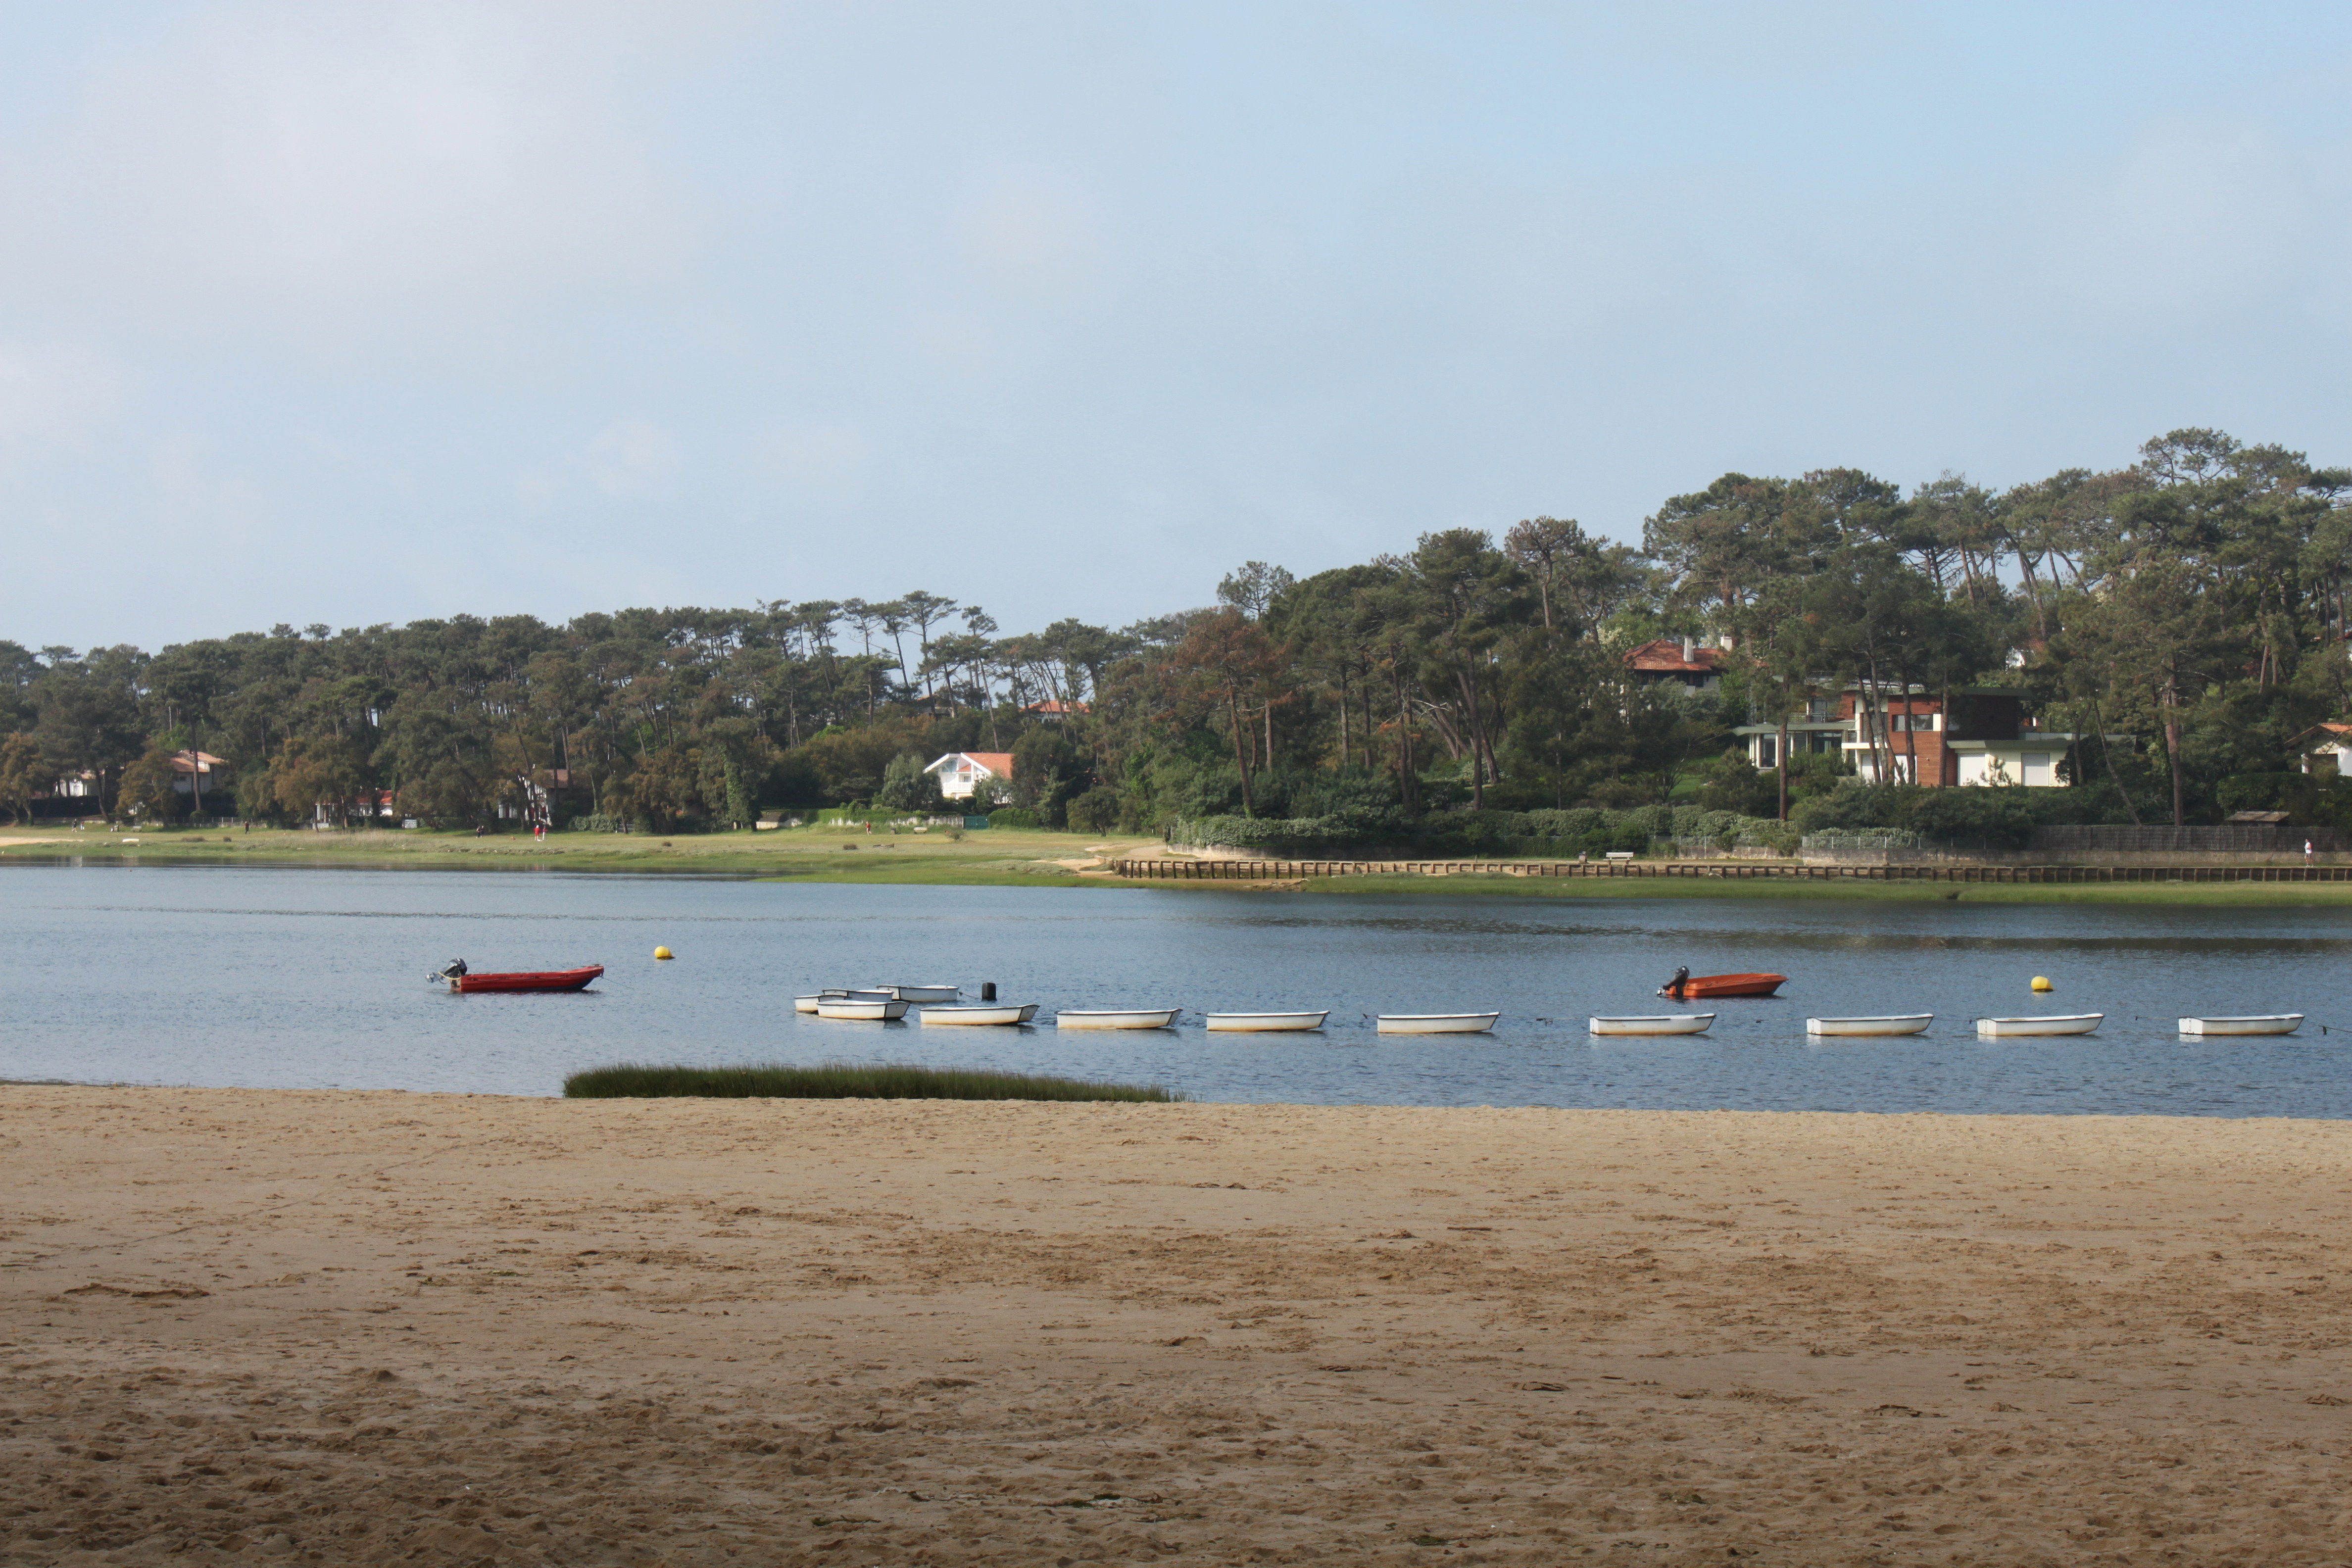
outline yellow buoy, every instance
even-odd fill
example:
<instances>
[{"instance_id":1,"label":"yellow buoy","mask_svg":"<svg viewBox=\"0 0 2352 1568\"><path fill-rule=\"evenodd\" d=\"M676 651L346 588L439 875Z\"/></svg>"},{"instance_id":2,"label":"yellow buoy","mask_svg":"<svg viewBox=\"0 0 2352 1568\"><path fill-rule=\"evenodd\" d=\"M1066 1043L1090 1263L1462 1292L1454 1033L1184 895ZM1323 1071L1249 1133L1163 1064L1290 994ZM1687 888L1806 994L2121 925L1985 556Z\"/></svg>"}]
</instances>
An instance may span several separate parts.
<instances>
[{"instance_id":1,"label":"yellow buoy","mask_svg":"<svg viewBox=\"0 0 2352 1568\"><path fill-rule=\"evenodd\" d=\"M2037 993L2052 992L2054 988L2052 981L2045 976L2036 975L2032 980L2031 985L2032 990Z\"/></svg>"},{"instance_id":2,"label":"yellow buoy","mask_svg":"<svg viewBox=\"0 0 2352 1568\"><path fill-rule=\"evenodd\" d=\"M662 961L671 960L674 956L671 951L666 946L658 946L655 949L653 956L656 960ZM2041 988L2047 988L2045 982Z\"/></svg>"}]
</instances>

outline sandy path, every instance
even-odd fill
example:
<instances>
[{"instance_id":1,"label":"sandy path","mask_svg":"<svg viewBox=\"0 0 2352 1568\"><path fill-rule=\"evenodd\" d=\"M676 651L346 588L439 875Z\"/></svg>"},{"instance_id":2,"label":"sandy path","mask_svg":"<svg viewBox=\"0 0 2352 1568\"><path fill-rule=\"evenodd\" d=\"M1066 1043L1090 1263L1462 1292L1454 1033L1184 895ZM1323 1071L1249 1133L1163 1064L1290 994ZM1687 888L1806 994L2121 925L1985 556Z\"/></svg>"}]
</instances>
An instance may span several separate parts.
<instances>
[{"instance_id":1,"label":"sandy path","mask_svg":"<svg viewBox=\"0 0 2352 1568\"><path fill-rule=\"evenodd\" d=\"M549 1101L415 1096L6 1088L0 1105L0 1560L12 1563L2340 1563L2352 1556L2343 1493L2352 1423L2352 1296L2343 1273L2352 1126L2308 1122L1178 1107Z\"/></svg>"}]
</instances>

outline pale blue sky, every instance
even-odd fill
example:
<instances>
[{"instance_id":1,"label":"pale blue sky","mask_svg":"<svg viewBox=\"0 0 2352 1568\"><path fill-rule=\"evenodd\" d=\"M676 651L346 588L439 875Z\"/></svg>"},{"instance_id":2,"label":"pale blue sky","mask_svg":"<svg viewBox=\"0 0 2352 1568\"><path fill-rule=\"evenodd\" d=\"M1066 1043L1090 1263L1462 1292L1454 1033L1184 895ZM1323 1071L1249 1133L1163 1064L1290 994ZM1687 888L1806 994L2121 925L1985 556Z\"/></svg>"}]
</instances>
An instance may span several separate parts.
<instances>
[{"instance_id":1,"label":"pale blue sky","mask_svg":"<svg viewBox=\"0 0 2352 1568\"><path fill-rule=\"evenodd\" d=\"M1991 485L2126 460L2147 435L2194 423L2352 461L2352 8L2338 5L130 5L0 4L0 638L83 646L301 624L932 592L985 605L1010 631L1070 614L1109 624L1208 600L1221 573L1252 556L1307 573L1407 546L1422 531L1552 513L1630 539L1662 499L1718 475L1855 464L1909 485L1954 468Z\"/></svg>"}]
</instances>

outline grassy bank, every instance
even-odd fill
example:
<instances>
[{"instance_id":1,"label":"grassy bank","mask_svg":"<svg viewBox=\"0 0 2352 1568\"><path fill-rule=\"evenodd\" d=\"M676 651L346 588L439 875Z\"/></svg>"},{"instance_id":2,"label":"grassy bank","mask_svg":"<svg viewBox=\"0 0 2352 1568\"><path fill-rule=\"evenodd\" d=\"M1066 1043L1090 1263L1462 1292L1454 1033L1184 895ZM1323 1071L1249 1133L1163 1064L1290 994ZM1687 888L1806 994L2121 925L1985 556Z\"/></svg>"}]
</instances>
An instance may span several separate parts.
<instances>
[{"instance_id":1,"label":"grassy bank","mask_svg":"<svg viewBox=\"0 0 2352 1568\"><path fill-rule=\"evenodd\" d=\"M322 832L282 830L105 833L64 827L0 828L0 863L60 858L143 865L280 865L430 868L536 869L628 874L708 874L854 882L1005 886L1075 886L1108 879L1103 861L1158 845L1156 840L1015 829L872 833L838 826L676 836L557 833L537 842L526 834L380 830Z\"/></svg>"},{"instance_id":2,"label":"grassy bank","mask_svg":"<svg viewBox=\"0 0 2352 1568\"><path fill-rule=\"evenodd\" d=\"M1964 884L1849 880L1652 879L1561 879L1482 875L1435 877L1396 875L1304 879L1303 893L1472 896L1598 900L1639 899L1743 900L2011 905L2181 905L2258 908L2315 907L2352 909L2352 883L2273 883ZM1246 889L1248 883L1158 884L1168 887Z\"/></svg>"},{"instance_id":3,"label":"grassy bank","mask_svg":"<svg viewBox=\"0 0 2352 1568\"><path fill-rule=\"evenodd\" d=\"M1184 1098L1159 1086L1128 1086L1063 1078L970 1069L937 1069L916 1066L827 1064L813 1067L756 1066L723 1068L668 1067L625 1063L573 1074L563 1080L566 1098L747 1098L1171 1102Z\"/></svg>"},{"instance_id":4,"label":"grassy bank","mask_svg":"<svg viewBox=\"0 0 2352 1568\"><path fill-rule=\"evenodd\" d=\"M2049 885L1744 879L1526 878L1495 875L1381 875L1307 879L1294 889L1243 881L1126 883L1108 869L1120 857L1167 853L1156 839L1014 829L868 833L835 826L673 837L562 833L537 843L526 835L369 830L329 833L301 831L103 833L63 827L0 828L0 865L59 859L142 865L261 865L398 868L543 870L628 875L697 874L840 883L1066 888L1150 887L1192 894L1312 895L1383 894L1559 899L1748 899L1861 901L2352 908L2352 884L2153 883Z\"/></svg>"}]
</instances>

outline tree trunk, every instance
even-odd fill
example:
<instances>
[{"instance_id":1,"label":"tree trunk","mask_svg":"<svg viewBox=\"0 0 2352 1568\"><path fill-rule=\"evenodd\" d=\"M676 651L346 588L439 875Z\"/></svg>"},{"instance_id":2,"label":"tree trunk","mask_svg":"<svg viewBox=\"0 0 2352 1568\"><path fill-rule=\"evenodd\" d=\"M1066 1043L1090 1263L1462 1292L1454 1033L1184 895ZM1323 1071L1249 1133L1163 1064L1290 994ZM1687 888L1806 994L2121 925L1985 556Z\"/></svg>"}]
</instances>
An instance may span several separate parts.
<instances>
[{"instance_id":1,"label":"tree trunk","mask_svg":"<svg viewBox=\"0 0 2352 1568\"><path fill-rule=\"evenodd\" d=\"M1249 767L1244 753L1244 731L1242 722L1236 690L1229 689L1228 700L1237 761L1241 773L1241 788L1245 816L1255 817Z\"/></svg>"},{"instance_id":2,"label":"tree trunk","mask_svg":"<svg viewBox=\"0 0 2352 1568\"><path fill-rule=\"evenodd\" d=\"M1400 795L1404 809L1410 812L1417 808L1417 783L1413 766L1410 714L1402 673L1400 669L1396 678L1399 746L1398 758Z\"/></svg>"},{"instance_id":3,"label":"tree trunk","mask_svg":"<svg viewBox=\"0 0 2352 1568\"><path fill-rule=\"evenodd\" d=\"M1788 787L1790 770L1788 713L1788 705L1785 696L1780 705L1780 719L1776 756L1776 770L1778 777L1779 820L1784 823L1788 820Z\"/></svg>"},{"instance_id":4,"label":"tree trunk","mask_svg":"<svg viewBox=\"0 0 2352 1568\"><path fill-rule=\"evenodd\" d=\"M1473 810L1483 810L1483 791L1486 769L1483 719L1477 684L1473 671L1466 666L1457 669L1457 686L1465 697L1468 733L1466 737L1472 763Z\"/></svg>"},{"instance_id":5,"label":"tree trunk","mask_svg":"<svg viewBox=\"0 0 2352 1568\"><path fill-rule=\"evenodd\" d=\"M2101 710L2095 699L2092 703L2094 724L2105 764L2134 826L2141 826L2136 807L2115 765L2111 748L2107 743Z\"/></svg>"},{"instance_id":6,"label":"tree trunk","mask_svg":"<svg viewBox=\"0 0 2352 1568\"><path fill-rule=\"evenodd\" d=\"M1348 765L1351 753L1349 729L1349 692L1347 681L1347 664L1342 658L1338 665L1339 690L1339 712L1341 731L1339 752L1341 767Z\"/></svg>"},{"instance_id":7,"label":"tree trunk","mask_svg":"<svg viewBox=\"0 0 2352 1568\"><path fill-rule=\"evenodd\" d=\"M2180 726L2178 714L2176 680L2168 674L2163 689L2164 729L2169 759L2173 805L2173 825L2178 828L2185 826L2185 793L2183 769L2180 753Z\"/></svg>"}]
</instances>

